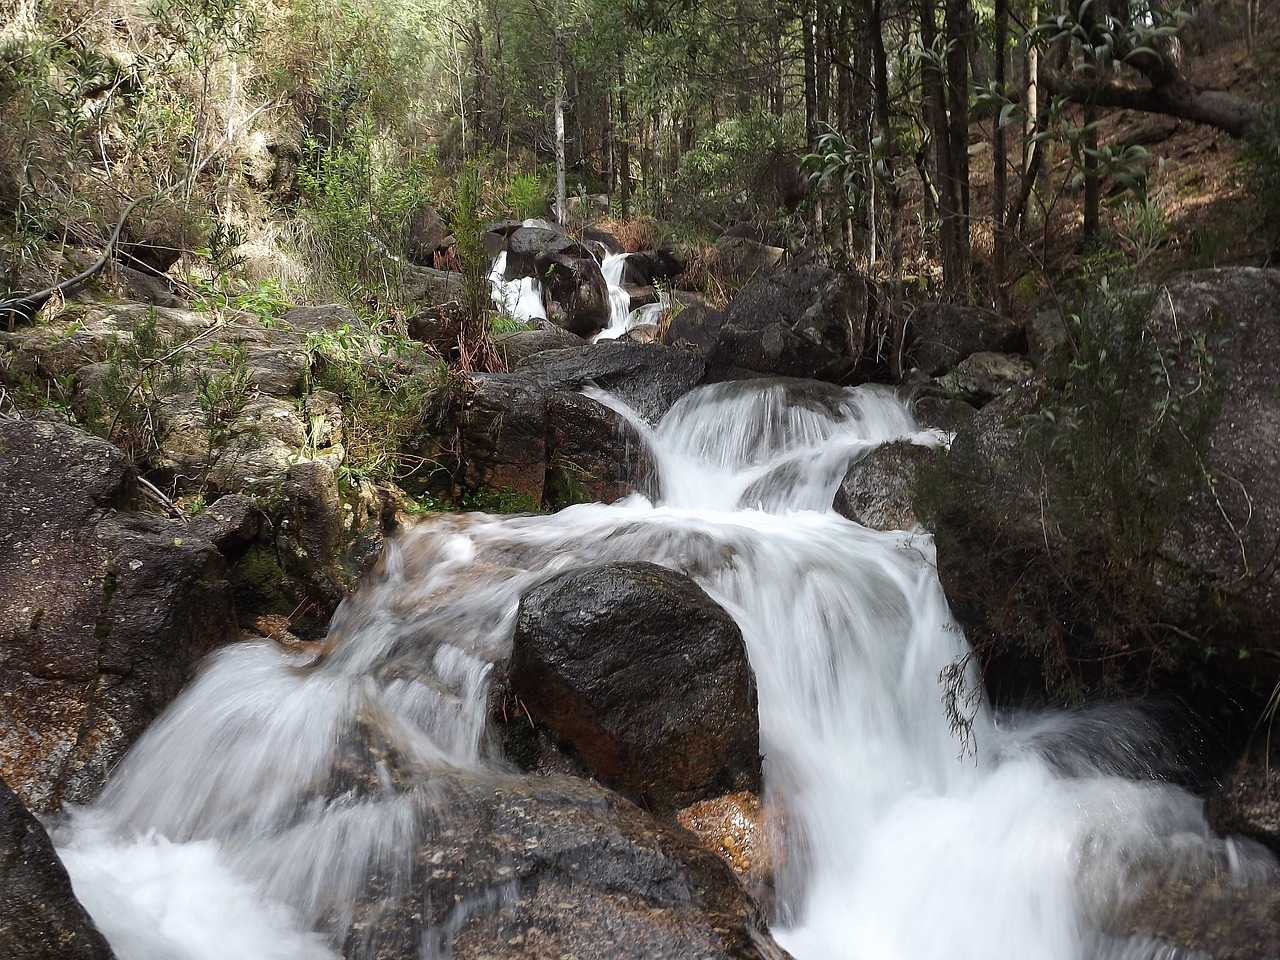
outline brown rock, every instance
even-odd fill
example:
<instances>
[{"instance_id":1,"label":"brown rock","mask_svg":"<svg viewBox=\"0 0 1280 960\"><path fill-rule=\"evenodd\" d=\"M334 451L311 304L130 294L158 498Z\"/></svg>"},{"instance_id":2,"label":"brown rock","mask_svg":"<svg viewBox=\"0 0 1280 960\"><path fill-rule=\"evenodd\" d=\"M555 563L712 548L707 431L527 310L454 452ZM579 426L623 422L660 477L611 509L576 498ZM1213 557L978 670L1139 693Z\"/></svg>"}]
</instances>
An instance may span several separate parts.
<instances>
[{"instance_id":1,"label":"brown rock","mask_svg":"<svg viewBox=\"0 0 1280 960\"><path fill-rule=\"evenodd\" d=\"M66 800L88 801L130 743L180 689L203 654L236 635L224 562L213 546L179 524L128 510L133 494L125 456L114 446L65 425L0 419L0 581L6 584L0 611L0 773L29 807L51 812Z\"/></svg>"}]
</instances>

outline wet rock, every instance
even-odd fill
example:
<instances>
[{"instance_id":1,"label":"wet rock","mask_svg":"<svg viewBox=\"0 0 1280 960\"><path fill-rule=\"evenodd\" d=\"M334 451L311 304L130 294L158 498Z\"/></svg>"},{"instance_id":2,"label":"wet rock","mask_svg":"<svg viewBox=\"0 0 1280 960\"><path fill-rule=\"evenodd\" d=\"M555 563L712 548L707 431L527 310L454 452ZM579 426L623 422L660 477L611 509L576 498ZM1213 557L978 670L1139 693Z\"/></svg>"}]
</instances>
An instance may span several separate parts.
<instances>
[{"instance_id":1,"label":"wet rock","mask_svg":"<svg viewBox=\"0 0 1280 960\"><path fill-rule=\"evenodd\" d=\"M718 276L733 284L741 283L758 276L767 276L775 272L781 267L785 253L784 249L742 236L722 236L715 242L715 271Z\"/></svg>"},{"instance_id":2,"label":"wet rock","mask_svg":"<svg viewBox=\"0 0 1280 960\"><path fill-rule=\"evenodd\" d=\"M622 280L623 286L651 287L659 283L671 283L686 269L688 259L670 247L631 252L625 260Z\"/></svg>"},{"instance_id":3,"label":"wet rock","mask_svg":"<svg viewBox=\"0 0 1280 960\"><path fill-rule=\"evenodd\" d=\"M934 501L948 501L934 526L941 577L956 617L979 648L1019 659L1006 670L987 663L987 678L1000 686L1000 674L1042 679L1080 670L1078 682L1091 677L1089 665L1135 657L1133 678L1112 674L1106 682L1140 685L1194 681L1198 689L1258 690L1254 716L1278 680L1273 658L1263 652L1280 649L1280 570L1275 561L1280 532L1280 416L1274 371L1280 367L1280 271L1233 267L1175 277L1153 298L1151 328L1166 345L1170 376L1190 376L1194 339L1206 344L1223 397L1221 412L1200 455L1215 482L1210 484L1195 464L1185 498L1164 518L1157 553L1130 572L1107 557L1088 523L1077 523L1070 543L1050 510L1064 493L1027 445L1030 428L1045 431L1039 380L1001 396L961 426L952 449L974 484L975 496L959 489ZM1062 626L1049 671L1027 636L1044 636L1045 624ZM1106 647L1124 630L1147 633L1148 649ZM1133 389L1160 387L1145 368L1133 373ZM1226 708L1211 695L1198 705L1207 715ZM1152 624L1169 625L1175 632L1166 637L1151 637ZM1079 557L1067 576L1054 558Z\"/></svg>"},{"instance_id":4,"label":"wet rock","mask_svg":"<svg viewBox=\"0 0 1280 960\"><path fill-rule=\"evenodd\" d=\"M704 357L708 355L715 345L725 320L724 314L708 304L691 304L676 312L668 324L663 339L664 343L693 351Z\"/></svg>"},{"instance_id":5,"label":"wet rock","mask_svg":"<svg viewBox=\"0 0 1280 960\"><path fill-rule=\"evenodd\" d=\"M460 415L460 482L469 489L514 493L534 506L558 507L579 498L572 489L595 490L613 499L645 473L642 445L609 433L622 419L598 404L571 399L587 385L595 385L615 395L653 423L700 381L704 362L688 353L655 344L620 343L580 344L576 346L533 353L510 373L476 376ZM599 446L595 451L571 434L576 429L585 429ZM627 457L626 462L606 462L614 456Z\"/></svg>"},{"instance_id":6,"label":"wet rock","mask_svg":"<svg viewBox=\"0 0 1280 960\"><path fill-rule=\"evenodd\" d=\"M732 618L687 577L649 563L615 563L570 570L529 591L521 600L509 669L511 689L536 719L569 744L597 776L639 797L660 814L737 789L758 789L760 778L759 739L754 682L739 629Z\"/></svg>"},{"instance_id":7,"label":"wet rock","mask_svg":"<svg viewBox=\"0 0 1280 960\"><path fill-rule=\"evenodd\" d=\"M916 489L916 473L921 464L933 461L935 457L942 455L937 449L900 441L877 447L850 467L837 490L834 509L843 516L867 527L882 531L911 529L919 523L913 505Z\"/></svg>"},{"instance_id":8,"label":"wet rock","mask_svg":"<svg viewBox=\"0 0 1280 960\"><path fill-rule=\"evenodd\" d=\"M1193 960L1278 960L1280 956L1280 876L1234 880L1221 868L1157 882L1109 924L1113 935L1137 938L1148 947L1140 954L1125 954Z\"/></svg>"},{"instance_id":9,"label":"wet rock","mask_svg":"<svg viewBox=\"0 0 1280 960\"><path fill-rule=\"evenodd\" d=\"M607 326L610 312L608 288L595 257L581 244L549 224L516 227L506 235L503 248L506 253L504 279L536 278L546 288L553 303L551 319L566 330L587 338Z\"/></svg>"},{"instance_id":10,"label":"wet rock","mask_svg":"<svg viewBox=\"0 0 1280 960\"><path fill-rule=\"evenodd\" d=\"M476 377L473 389L469 391L460 418L460 471L462 484L474 490L502 491L524 495L537 505L543 500L547 469L546 410L548 391L528 378L509 375Z\"/></svg>"},{"instance_id":11,"label":"wet rock","mask_svg":"<svg viewBox=\"0 0 1280 960\"><path fill-rule=\"evenodd\" d=\"M594 490L614 500L647 473L639 462L643 447L620 433L622 419L596 404L573 399L584 386L594 385L614 394L654 423L677 399L700 382L703 362L688 353L656 345L613 342L596 345L580 344L576 347L540 351L528 356L509 374L476 376L460 418L460 480L468 489L511 492L533 505L560 506L580 498L573 493ZM572 434L580 427L602 446L596 452ZM613 456L633 456L626 464L612 461Z\"/></svg>"},{"instance_id":12,"label":"wet rock","mask_svg":"<svg viewBox=\"0 0 1280 960\"><path fill-rule=\"evenodd\" d=\"M590 337L608 325L610 314L610 303L607 284L596 261L588 256L558 256L538 259L538 273L550 294L553 304L559 308L552 311L552 319L571 333L584 337Z\"/></svg>"},{"instance_id":13,"label":"wet rock","mask_svg":"<svg viewBox=\"0 0 1280 960\"><path fill-rule=\"evenodd\" d=\"M863 355L861 339L873 301L866 283L857 277L814 264L801 264L750 282L731 301L715 345L708 359L712 379L721 380L764 375L777 375L840 382L852 376Z\"/></svg>"},{"instance_id":14,"label":"wet rock","mask_svg":"<svg viewBox=\"0 0 1280 960\"><path fill-rule=\"evenodd\" d=\"M549 226L522 226L511 231L506 238L505 248L507 253L505 279L512 280L527 277L539 277L544 266L560 257L572 260L591 257L590 253L580 244L556 228Z\"/></svg>"},{"instance_id":15,"label":"wet rock","mask_svg":"<svg viewBox=\"0 0 1280 960\"><path fill-rule=\"evenodd\" d=\"M0 780L0 891L0 960L111 960L114 954L84 908L75 898L68 875L43 827L4 783Z\"/></svg>"},{"instance_id":16,"label":"wet rock","mask_svg":"<svg viewBox=\"0 0 1280 960\"><path fill-rule=\"evenodd\" d=\"M652 467L642 438L619 414L593 399L577 393L558 392L549 399L547 413L549 440L547 505L556 508L579 502L612 503L638 490L650 492Z\"/></svg>"},{"instance_id":17,"label":"wet rock","mask_svg":"<svg viewBox=\"0 0 1280 960\"><path fill-rule=\"evenodd\" d=\"M624 249L623 245L614 234L603 228L593 224L589 224L581 230L582 241L597 245L601 256L622 253Z\"/></svg>"},{"instance_id":18,"label":"wet rock","mask_svg":"<svg viewBox=\"0 0 1280 960\"><path fill-rule=\"evenodd\" d=\"M1280 855L1280 768L1275 757L1268 758L1266 748L1259 746L1243 758L1222 785L1206 801L1205 814L1210 823L1220 834L1239 834L1260 842Z\"/></svg>"},{"instance_id":19,"label":"wet rock","mask_svg":"<svg viewBox=\"0 0 1280 960\"><path fill-rule=\"evenodd\" d=\"M1280 271L1242 267L1202 271L1172 279L1154 299L1154 321L1163 336L1171 340L1177 330L1184 337L1203 337L1225 394L1220 415L1209 440L1208 466L1218 480L1211 496L1202 494L1181 510L1162 550L1169 561L1189 571L1187 579L1201 588L1193 614L1199 633L1212 623L1225 636L1243 639L1255 649L1280 650L1280 565L1275 562L1280 541L1280 397L1276 390L1275 370L1280 369ZM1261 668L1257 656L1245 663L1229 652L1227 657L1255 678ZM1269 692L1280 677L1263 673L1264 692Z\"/></svg>"},{"instance_id":20,"label":"wet rock","mask_svg":"<svg viewBox=\"0 0 1280 960\"><path fill-rule=\"evenodd\" d=\"M725 861L748 890L762 891L773 873L773 859L768 832L768 824L759 798L753 793L742 791L736 793L697 802L676 813L677 822L697 836L704 846Z\"/></svg>"},{"instance_id":21,"label":"wet rock","mask_svg":"<svg viewBox=\"0 0 1280 960\"><path fill-rule=\"evenodd\" d=\"M538 329L512 332L495 338L495 348L509 370L514 368L533 355L551 350L582 345L582 338L557 326L549 325Z\"/></svg>"},{"instance_id":22,"label":"wet rock","mask_svg":"<svg viewBox=\"0 0 1280 960\"><path fill-rule=\"evenodd\" d=\"M213 544L224 557L234 560L243 554L259 535L262 524L262 510L253 498L240 494L229 494L219 498L190 520L190 529L197 536Z\"/></svg>"},{"instance_id":23,"label":"wet rock","mask_svg":"<svg viewBox=\"0 0 1280 960\"><path fill-rule=\"evenodd\" d=\"M974 406L982 406L1032 376L1034 368L1027 358L1002 353L978 352L969 355L936 381L936 387L942 396L961 400Z\"/></svg>"},{"instance_id":24,"label":"wet rock","mask_svg":"<svg viewBox=\"0 0 1280 960\"><path fill-rule=\"evenodd\" d=\"M548 390L575 391L592 384L616 396L651 422L655 422L682 396L699 384L705 366L700 359L685 352L654 344L602 343L540 353L521 364L513 374L524 377Z\"/></svg>"},{"instance_id":25,"label":"wet rock","mask_svg":"<svg viewBox=\"0 0 1280 960\"><path fill-rule=\"evenodd\" d=\"M382 855L379 868L364 875L353 912L336 907L319 925L332 931L346 958L405 957L423 952L465 960L488 958L548 960L582 956L598 960L649 960L656 957L697 957L706 960L787 960L788 955L771 939L758 906L745 894L726 865L680 828L659 823L628 802L590 782L568 777L487 777L439 773L394 801L407 811L405 834L414 852L404 863Z\"/></svg>"},{"instance_id":26,"label":"wet rock","mask_svg":"<svg viewBox=\"0 0 1280 960\"><path fill-rule=\"evenodd\" d=\"M1013 354L1026 352L1027 342L1023 328L1013 321L985 309L946 303L929 303L917 306L910 315L904 337L907 355L906 368L914 367L931 376L938 376L952 369L963 360L975 353L986 352Z\"/></svg>"},{"instance_id":27,"label":"wet rock","mask_svg":"<svg viewBox=\"0 0 1280 960\"><path fill-rule=\"evenodd\" d=\"M0 607L0 773L30 808L51 812L66 800L90 800L122 753L178 691L204 654L236 635L224 560L212 546L182 525L130 509L135 497L125 456L113 446L70 427L19 420L0 420L0 581L7 585Z\"/></svg>"}]
</instances>

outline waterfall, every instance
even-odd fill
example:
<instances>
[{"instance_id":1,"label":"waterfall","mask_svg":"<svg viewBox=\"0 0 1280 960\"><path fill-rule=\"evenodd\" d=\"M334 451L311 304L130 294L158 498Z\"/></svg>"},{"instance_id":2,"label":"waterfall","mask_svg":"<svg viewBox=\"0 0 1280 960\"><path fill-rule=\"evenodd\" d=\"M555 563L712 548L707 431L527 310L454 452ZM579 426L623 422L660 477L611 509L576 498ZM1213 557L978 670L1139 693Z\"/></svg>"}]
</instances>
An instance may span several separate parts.
<instances>
[{"instance_id":1,"label":"waterfall","mask_svg":"<svg viewBox=\"0 0 1280 960\"><path fill-rule=\"evenodd\" d=\"M507 251L502 251L493 262L489 276L491 298L499 311L521 321L546 320L542 286L537 279L528 277L509 280L505 278Z\"/></svg>"},{"instance_id":2,"label":"waterfall","mask_svg":"<svg viewBox=\"0 0 1280 960\"><path fill-rule=\"evenodd\" d=\"M937 580L931 538L921 530L877 532L848 521L828 508L849 462L889 439L936 445L946 436L918 430L908 410L887 390L762 381L711 386L683 398L657 426L635 422L654 452L661 492L654 503L636 495L616 505L582 504L549 516L448 515L423 521L389 548L372 580L338 610L322 656L286 652L263 640L223 648L132 750L99 799L54 835L80 896L123 960L249 956L299 960L336 955L312 928L343 911L369 869L391 875L417 848L415 805L429 804L447 818L448 792L332 789L354 730L371 729L421 771L483 770L494 763L481 748L491 665L507 656L520 594L554 572L599 561L644 559L690 574L741 626L758 687L766 808L785 811L786 857L778 868L775 937L800 960L1089 960L1097 956L1155 957L1149 946L1113 942L1102 932L1105 913L1140 890L1146 872L1172 861L1264 862L1255 851L1213 838L1192 795L1142 777L1143 725L1117 720L1082 731L1077 715L998 718L982 701L979 683Z\"/></svg>"}]
</instances>

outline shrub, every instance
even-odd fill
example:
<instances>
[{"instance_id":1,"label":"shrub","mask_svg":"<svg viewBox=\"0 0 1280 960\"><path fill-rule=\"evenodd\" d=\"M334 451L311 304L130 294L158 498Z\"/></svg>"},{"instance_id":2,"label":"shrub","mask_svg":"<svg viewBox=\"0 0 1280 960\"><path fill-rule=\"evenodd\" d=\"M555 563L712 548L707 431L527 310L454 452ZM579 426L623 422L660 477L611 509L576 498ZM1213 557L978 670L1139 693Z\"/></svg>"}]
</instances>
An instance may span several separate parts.
<instances>
[{"instance_id":1,"label":"shrub","mask_svg":"<svg viewBox=\"0 0 1280 960\"><path fill-rule=\"evenodd\" d=\"M1280 258L1280 106L1271 105L1264 112L1263 118L1253 125L1247 135L1243 159L1246 183L1257 208L1261 232L1267 244L1266 261L1271 264Z\"/></svg>"},{"instance_id":2,"label":"shrub","mask_svg":"<svg viewBox=\"0 0 1280 960\"><path fill-rule=\"evenodd\" d=\"M1003 666L1040 695L1066 702L1098 690L1126 691L1145 686L1157 672L1177 667L1188 639L1167 625L1167 598L1172 573L1160 552L1188 498L1208 488L1207 448L1223 396L1204 337L1151 327L1152 296L1114 295L1105 290L1071 318L1071 347L1035 392L1025 393L1004 427L986 419L984 433L962 432L949 455L922 473L915 508L937 538L940 573L981 657Z\"/></svg>"}]
</instances>

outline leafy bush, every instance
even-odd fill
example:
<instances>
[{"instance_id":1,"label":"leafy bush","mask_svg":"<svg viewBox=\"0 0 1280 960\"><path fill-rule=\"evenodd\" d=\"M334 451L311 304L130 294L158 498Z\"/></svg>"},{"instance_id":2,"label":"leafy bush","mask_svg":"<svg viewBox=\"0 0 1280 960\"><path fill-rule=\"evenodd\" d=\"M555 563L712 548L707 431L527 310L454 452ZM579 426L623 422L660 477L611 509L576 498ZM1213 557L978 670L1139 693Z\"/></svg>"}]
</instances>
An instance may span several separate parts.
<instances>
[{"instance_id":1,"label":"leafy bush","mask_svg":"<svg viewBox=\"0 0 1280 960\"><path fill-rule=\"evenodd\" d=\"M332 285L332 289L350 301L359 301L364 289L394 298L398 291L397 267L406 258L410 218L430 200L430 181L426 160L402 161L381 155L379 134L367 117L359 121L346 139L326 147L314 137L307 144L313 162L300 171L300 181L306 205L304 215L312 230L314 269Z\"/></svg>"},{"instance_id":2,"label":"leafy bush","mask_svg":"<svg viewBox=\"0 0 1280 960\"><path fill-rule=\"evenodd\" d=\"M345 325L337 331L311 334L307 341L311 375L308 390L329 389L342 399L348 472L371 480L400 482L412 477L422 480L437 469L437 465L403 452L429 431L446 408L454 382L446 365L428 356L423 344L394 333L353 331Z\"/></svg>"},{"instance_id":3,"label":"leafy bush","mask_svg":"<svg viewBox=\"0 0 1280 960\"><path fill-rule=\"evenodd\" d=\"M1204 336L1151 328L1152 296L1114 295L1105 289L1070 319L1071 347L1039 388L1013 402L1003 427L990 419L980 431L961 433L948 456L922 474L915 508L937 538L940 570L954 606L971 631L979 655L1004 667L1041 695L1058 701L1078 699L1087 691L1140 689L1159 671L1180 666L1188 639L1166 623L1171 571L1160 553L1171 527L1192 495L1203 495L1211 481L1205 456L1223 395Z\"/></svg>"},{"instance_id":4,"label":"leafy bush","mask_svg":"<svg viewBox=\"0 0 1280 960\"><path fill-rule=\"evenodd\" d=\"M1268 245L1266 255L1267 261L1273 263L1280 258L1280 107L1273 104L1267 108L1261 120L1252 126L1248 134L1243 159L1246 183L1256 205L1261 232Z\"/></svg>"},{"instance_id":5,"label":"leafy bush","mask_svg":"<svg viewBox=\"0 0 1280 960\"><path fill-rule=\"evenodd\" d=\"M508 187L508 206L512 216L516 219L522 220L540 217L546 215L547 205L546 194L541 179L535 174L519 174L512 178Z\"/></svg>"},{"instance_id":6,"label":"leafy bush","mask_svg":"<svg viewBox=\"0 0 1280 960\"><path fill-rule=\"evenodd\" d=\"M764 112L751 112L722 121L702 136L694 146L681 157L674 181L674 188L684 196L697 199L699 209L712 216L746 215L760 206L770 209L777 205L772 198L757 197L772 165L786 152L790 133L780 119Z\"/></svg>"}]
</instances>

